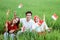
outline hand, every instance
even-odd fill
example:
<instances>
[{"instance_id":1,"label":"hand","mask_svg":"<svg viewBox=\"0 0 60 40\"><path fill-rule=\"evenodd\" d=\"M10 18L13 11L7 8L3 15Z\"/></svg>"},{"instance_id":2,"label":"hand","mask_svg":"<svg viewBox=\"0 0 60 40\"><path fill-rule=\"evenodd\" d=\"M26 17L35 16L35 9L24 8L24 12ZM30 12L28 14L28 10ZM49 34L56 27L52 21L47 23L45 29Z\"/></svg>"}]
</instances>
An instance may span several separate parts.
<instances>
[{"instance_id":1,"label":"hand","mask_svg":"<svg viewBox=\"0 0 60 40\"><path fill-rule=\"evenodd\" d=\"M25 31L25 27L22 27L22 31L24 32Z\"/></svg>"},{"instance_id":2,"label":"hand","mask_svg":"<svg viewBox=\"0 0 60 40\"><path fill-rule=\"evenodd\" d=\"M8 32L11 33L12 33L16 30L12 30L10 31Z\"/></svg>"}]
</instances>

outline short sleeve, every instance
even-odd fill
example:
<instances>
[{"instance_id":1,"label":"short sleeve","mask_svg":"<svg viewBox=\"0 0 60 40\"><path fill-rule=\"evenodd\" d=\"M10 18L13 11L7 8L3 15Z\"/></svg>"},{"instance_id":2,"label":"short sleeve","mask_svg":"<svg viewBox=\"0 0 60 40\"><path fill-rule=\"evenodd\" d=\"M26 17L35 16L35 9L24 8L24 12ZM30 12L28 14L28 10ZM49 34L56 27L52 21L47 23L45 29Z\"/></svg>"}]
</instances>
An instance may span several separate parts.
<instances>
[{"instance_id":1,"label":"short sleeve","mask_svg":"<svg viewBox=\"0 0 60 40\"><path fill-rule=\"evenodd\" d=\"M26 18L20 18L20 22L22 23L25 19Z\"/></svg>"},{"instance_id":2,"label":"short sleeve","mask_svg":"<svg viewBox=\"0 0 60 40\"><path fill-rule=\"evenodd\" d=\"M32 25L32 30L35 30L36 28L35 24Z\"/></svg>"}]
</instances>

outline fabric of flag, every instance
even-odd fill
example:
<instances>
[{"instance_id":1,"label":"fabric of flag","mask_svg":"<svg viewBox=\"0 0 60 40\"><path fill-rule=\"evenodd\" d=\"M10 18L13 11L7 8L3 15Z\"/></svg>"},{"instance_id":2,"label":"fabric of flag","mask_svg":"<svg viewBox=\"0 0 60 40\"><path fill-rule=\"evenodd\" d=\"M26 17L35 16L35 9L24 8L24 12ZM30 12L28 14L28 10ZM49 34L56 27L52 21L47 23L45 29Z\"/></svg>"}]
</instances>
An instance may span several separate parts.
<instances>
[{"instance_id":1,"label":"fabric of flag","mask_svg":"<svg viewBox=\"0 0 60 40\"><path fill-rule=\"evenodd\" d=\"M23 8L21 7L23 6L21 2L18 7L19 8Z\"/></svg>"},{"instance_id":2,"label":"fabric of flag","mask_svg":"<svg viewBox=\"0 0 60 40\"><path fill-rule=\"evenodd\" d=\"M43 20L39 20L39 23L41 26L44 21Z\"/></svg>"},{"instance_id":3,"label":"fabric of flag","mask_svg":"<svg viewBox=\"0 0 60 40\"><path fill-rule=\"evenodd\" d=\"M55 14L53 14L52 17L54 20L57 20L58 16Z\"/></svg>"}]
</instances>

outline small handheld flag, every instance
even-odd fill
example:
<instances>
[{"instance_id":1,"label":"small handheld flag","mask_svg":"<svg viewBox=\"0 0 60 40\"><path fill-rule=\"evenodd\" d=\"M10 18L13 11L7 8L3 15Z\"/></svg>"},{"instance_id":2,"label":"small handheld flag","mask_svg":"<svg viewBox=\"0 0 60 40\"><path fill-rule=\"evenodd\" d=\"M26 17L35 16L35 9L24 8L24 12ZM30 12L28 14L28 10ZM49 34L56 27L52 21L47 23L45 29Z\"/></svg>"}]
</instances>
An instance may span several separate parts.
<instances>
[{"instance_id":1,"label":"small handheld flag","mask_svg":"<svg viewBox=\"0 0 60 40\"><path fill-rule=\"evenodd\" d=\"M56 14L53 14L52 17L55 21L59 18L58 17Z\"/></svg>"},{"instance_id":2,"label":"small handheld flag","mask_svg":"<svg viewBox=\"0 0 60 40\"><path fill-rule=\"evenodd\" d=\"M19 8L23 8L21 7L23 6L21 2L18 7Z\"/></svg>"}]
</instances>

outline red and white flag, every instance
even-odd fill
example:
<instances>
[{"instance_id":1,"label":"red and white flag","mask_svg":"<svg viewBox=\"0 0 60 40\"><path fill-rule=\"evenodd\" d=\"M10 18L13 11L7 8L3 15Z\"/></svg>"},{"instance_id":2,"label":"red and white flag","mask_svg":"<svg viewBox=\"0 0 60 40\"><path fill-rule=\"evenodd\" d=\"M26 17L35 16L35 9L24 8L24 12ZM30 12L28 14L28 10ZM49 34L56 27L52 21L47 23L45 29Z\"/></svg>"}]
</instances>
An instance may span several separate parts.
<instances>
[{"instance_id":1,"label":"red and white flag","mask_svg":"<svg viewBox=\"0 0 60 40\"><path fill-rule=\"evenodd\" d=\"M19 8L23 8L21 7L23 6L21 2L18 7Z\"/></svg>"},{"instance_id":2,"label":"red and white flag","mask_svg":"<svg viewBox=\"0 0 60 40\"><path fill-rule=\"evenodd\" d=\"M58 19L58 16L55 14L53 14L52 17L55 21L56 20Z\"/></svg>"}]
</instances>

